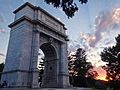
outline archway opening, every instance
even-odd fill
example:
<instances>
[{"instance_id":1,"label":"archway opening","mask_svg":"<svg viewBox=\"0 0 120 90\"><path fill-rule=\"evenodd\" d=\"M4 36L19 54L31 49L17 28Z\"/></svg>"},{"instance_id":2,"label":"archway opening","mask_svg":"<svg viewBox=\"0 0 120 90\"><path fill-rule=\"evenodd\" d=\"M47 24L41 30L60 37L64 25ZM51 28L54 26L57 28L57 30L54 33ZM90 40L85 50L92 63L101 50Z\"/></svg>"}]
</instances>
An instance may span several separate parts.
<instances>
[{"instance_id":1,"label":"archway opening","mask_svg":"<svg viewBox=\"0 0 120 90\"><path fill-rule=\"evenodd\" d=\"M40 49L39 48L38 57L38 63L37 67L39 70L39 74L38 81L40 88L42 84L42 79L44 71L44 58L45 56L42 50Z\"/></svg>"},{"instance_id":2,"label":"archway opening","mask_svg":"<svg viewBox=\"0 0 120 90\"><path fill-rule=\"evenodd\" d=\"M45 43L40 46L38 60L39 58L38 62L39 60L39 66L38 66L40 71L39 80L40 78L42 79L38 81L42 81L38 83L40 83L40 87L58 87L56 86L55 86L57 82L57 56L55 48L49 43Z\"/></svg>"}]
</instances>

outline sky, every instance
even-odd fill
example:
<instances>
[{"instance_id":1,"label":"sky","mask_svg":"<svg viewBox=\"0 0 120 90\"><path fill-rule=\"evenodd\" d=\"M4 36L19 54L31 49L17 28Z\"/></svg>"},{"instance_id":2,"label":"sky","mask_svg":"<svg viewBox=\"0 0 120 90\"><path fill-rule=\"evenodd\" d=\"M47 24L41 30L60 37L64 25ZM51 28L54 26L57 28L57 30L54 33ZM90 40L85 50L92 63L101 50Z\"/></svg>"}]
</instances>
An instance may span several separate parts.
<instances>
[{"instance_id":1,"label":"sky","mask_svg":"<svg viewBox=\"0 0 120 90\"><path fill-rule=\"evenodd\" d=\"M116 38L119 33L120 35L120 0L88 0L88 3L83 5L82 5L78 3L79 8L78 12L76 12L74 17L69 19L68 18L61 9L62 8L57 8L57 9L50 5L48 5L43 1L45 0L0 0L0 62L2 62L5 60L5 56L6 56L9 39L10 33L10 28L8 28L8 25L14 21L14 16L13 11L26 2L29 2L33 4L42 8L51 14L64 23L68 30L67 29L67 33L69 37L68 48L69 54L75 52L76 49L80 47L84 48L85 49L88 56L87 59L92 62L92 64L98 68L99 67L102 65L105 65L105 63L101 61L100 54L101 51L106 47L112 46L115 45L115 36Z\"/></svg>"}]
</instances>

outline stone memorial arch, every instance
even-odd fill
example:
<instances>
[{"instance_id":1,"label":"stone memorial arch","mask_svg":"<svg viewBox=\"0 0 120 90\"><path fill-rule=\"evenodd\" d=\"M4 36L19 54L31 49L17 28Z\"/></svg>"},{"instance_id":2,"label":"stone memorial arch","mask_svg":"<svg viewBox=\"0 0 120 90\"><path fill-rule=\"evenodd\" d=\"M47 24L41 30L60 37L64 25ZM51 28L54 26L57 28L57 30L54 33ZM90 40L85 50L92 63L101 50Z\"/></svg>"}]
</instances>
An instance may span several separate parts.
<instances>
[{"instance_id":1,"label":"stone memorial arch","mask_svg":"<svg viewBox=\"0 0 120 90\"><path fill-rule=\"evenodd\" d=\"M5 65L2 75L1 83L2 82L6 81L8 83L8 87L26 87L37 88L39 87L38 82L38 76L39 72L37 68L38 56L38 50L40 49L44 52L45 56L44 64L45 66L42 87L59 87L64 88L69 86L68 64L67 57L67 40L66 32L65 34L66 29L63 23L58 20L47 12L39 7L34 6L27 2L14 11L15 17L14 22L8 26L11 28L10 37L8 48Z\"/></svg>"}]
</instances>

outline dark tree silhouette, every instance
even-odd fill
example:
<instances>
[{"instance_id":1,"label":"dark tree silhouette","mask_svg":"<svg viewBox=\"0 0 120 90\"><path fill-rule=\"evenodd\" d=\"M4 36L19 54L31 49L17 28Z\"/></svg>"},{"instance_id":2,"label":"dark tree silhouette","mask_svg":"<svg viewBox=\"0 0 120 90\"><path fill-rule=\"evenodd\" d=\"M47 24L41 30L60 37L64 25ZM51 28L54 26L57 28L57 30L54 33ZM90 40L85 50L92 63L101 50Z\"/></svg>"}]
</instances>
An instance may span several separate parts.
<instances>
[{"instance_id":1,"label":"dark tree silhouette","mask_svg":"<svg viewBox=\"0 0 120 90\"><path fill-rule=\"evenodd\" d=\"M79 50L78 48L76 52L74 56L73 54L73 56L75 60L74 65L75 65L74 68L77 73L75 74L78 76L85 76L87 73L89 69L93 68L91 63L89 62L87 62L85 50L84 50L81 48L79 48Z\"/></svg>"},{"instance_id":2,"label":"dark tree silhouette","mask_svg":"<svg viewBox=\"0 0 120 90\"><path fill-rule=\"evenodd\" d=\"M101 51L101 57L102 61L106 62L107 63L105 67L104 65L104 68L107 72L107 77L105 77L109 80L120 80L120 36L119 34L117 38L116 36L116 45L112 47L105 48L103 51L102 53Z\"/></svg>"},{"instance_id":3,"label":"dark tree silhouette","mask_svg":"<svg viewBox=\"0 0 120 90\"><path fill-rule=\"evenodd\" d=\"M116 42L116 45L111 47L106 48L102 51L104 52L101 52L101 57L102 61L106 62L106 66L102 67L106 70L107 74L106 79L107 79L114 84L115 87L115 90L118 90L116 88L120 88L120 87L115 86L116 85L118 85L114 83L119 83L120 85L120 34L115 38Z\"/></svg>"},{"instance_id":4,"label":"dark tree silhouette","mask_svg":"<svg viewBox=\"0 0 120 90\"><path fill-rule=\"evenodd\" d=\"M69 63L68 67L69 65L69 69L70 75L75 76L86 76L87 73L89 69L93 68L93 67L90 62L87 62L85 50L81 49L83 48L78 48L76 52L74 53L76 54L71 55L68 57Z\"/></svg>"},{"instance_id":5,"label":"dark tree silhouette","mask_svg":"<svg viewBox=\"0 0 120 90\"><path fill-rule=\"evenodd\" d=\"M77 10L78 12L78 8L76 3L74 2L77 1L77 0L44 0L47 4L51 4L56 8L61 7L62 9L68 17L68 18L71 17L71 19L74 15ZM88 2L88 0L78 0L82 5L83 4Z\"/></svg>"},{"instance_id":6,"label":"dark tree silhouette","mask_svg":"<svg viewBox=\"0 0 120 90\"><path fill-rule=\"evenodd\" d=\"M90 79L95 79L99 76L97 72L98 71L92 70L94 69L89 69L87 73L87 77L92 78Z\"/></svg>"},{"instance_id":7,"label":"dark tree silhouette","mask_svg":"<svg viewBox=\"0 0 120 90\"><path fill-rule=\"evenodd\" d=\"M85 50L81 49L83 48L78 48L76 52L74 53L76 54L70 55L68 58L69 62L68 66L69 64L69 72L71 79L70 77L71 83L72 84L75 86L85 86L86 82L86 77L91 75L88 75L89 70L93 68L92 64L89 62L87 62Z\"/></svg>"},{"instance_id":8,"label":"dark tree silhouette","mask_svg":"<svg viewBox=\"0 0 120 90\"><path fill-rule=\"evenodd\" d=\"M0 66L0 81L1 79L1 74L3 70L4 66L4 63L1 63Z\"/></svg>"}]
</instances>

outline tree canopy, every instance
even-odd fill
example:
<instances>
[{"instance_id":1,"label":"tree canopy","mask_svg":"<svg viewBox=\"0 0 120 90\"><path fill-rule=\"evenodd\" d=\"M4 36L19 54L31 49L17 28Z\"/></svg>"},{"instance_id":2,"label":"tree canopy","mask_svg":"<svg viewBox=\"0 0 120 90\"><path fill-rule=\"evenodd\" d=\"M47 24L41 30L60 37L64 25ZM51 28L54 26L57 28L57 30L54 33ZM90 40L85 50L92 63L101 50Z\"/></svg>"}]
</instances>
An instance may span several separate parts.
<instances>
[{"instance_id":1,"label":"tree canopy","mask_svg":"<svg viewBox=\"0 0 120 90\"><path fill-rule=\"evenodd\" d=\"M85 50L81 49L83 48L78 48L76 52L74 53L76 54L71 55L68 57L69 63L69 71L71 76L80 76L85 77L88 72L89 69L93 68L92 64L89 62L87 62Z\"/></svg>"},{"instance_id":2,"label":"tree canopy","mask_svg":"<svg viewBox=\"0 0 120 90\"><path fill-rule=\"evenodd\" d=\"M78 12L78 7L75 1L78 1L76 0L44 0L47 4L51 4L56 8L57 8L61 7L64 12L68 17L69 18L70 17L71 19L74 15L77 10ZM77 0L82 4L86 4L88 1L89 0Z\"/></svg>"},{"instance_id":3,"label":"tree canopy","mask_svg":"<svg viewBox=\"0 0 120 90\"><path fill-rule=\"evenodd\" d=\"M101 57L102 61L106 62L106 66L104 66L105 71L106 69L107 75L106 79L111 80L115 80L113 81L120 80L120 34L115 38L116 42L116 45L111 47L105 48L101 54Z\"/></svg>"},{"instance_id":4,"label":"tree canopy","mask_svg":"<svg viewBox=\"0 0 120 90\"><path fill-rule=\"evenodd\" d=\"M93 67L91 63L87 61L86 55L87 57L85 50L81 48L78 48L74 53L69 55L68 58L68 60L69 64L68 62L69 70L70 80L70 84L74 85L72 86L83 87L89 87L94 86L94 82L96 78L98 75L98 73L97 72L93 70ZM91 83L92 81L92 85Z\"/></svg>"}]
</instances>

